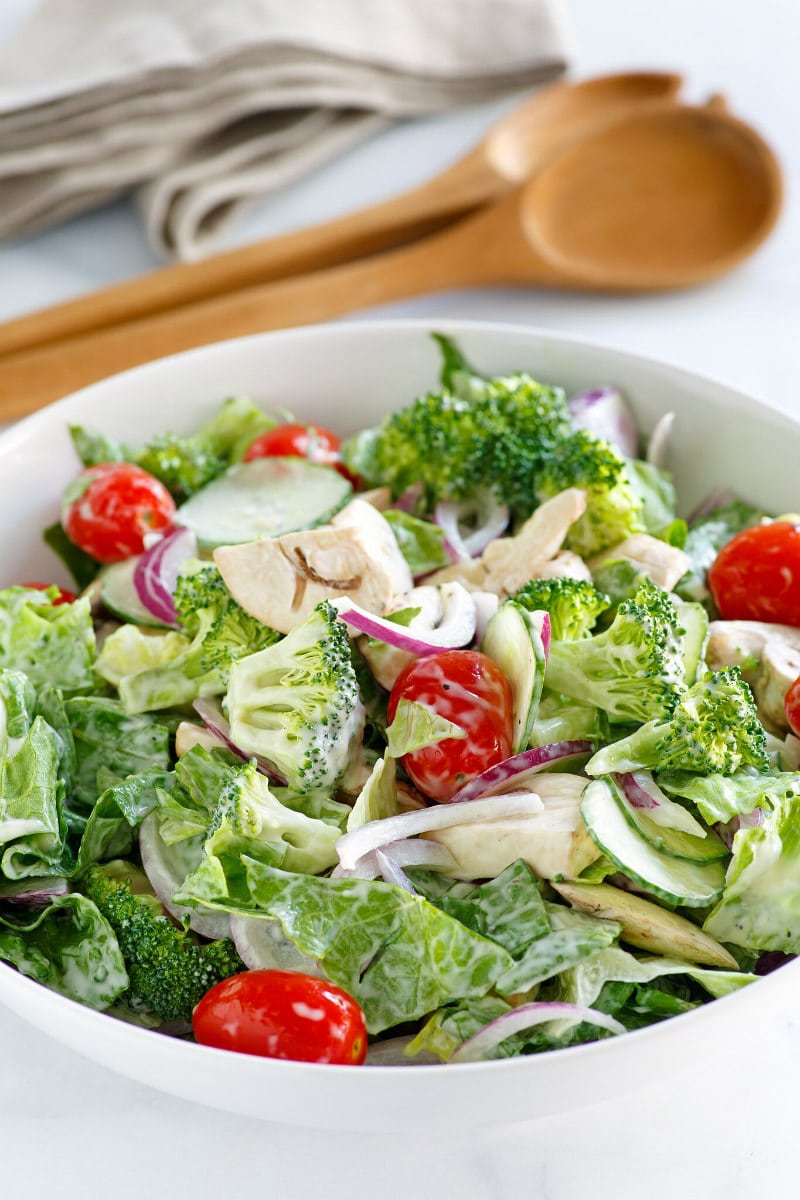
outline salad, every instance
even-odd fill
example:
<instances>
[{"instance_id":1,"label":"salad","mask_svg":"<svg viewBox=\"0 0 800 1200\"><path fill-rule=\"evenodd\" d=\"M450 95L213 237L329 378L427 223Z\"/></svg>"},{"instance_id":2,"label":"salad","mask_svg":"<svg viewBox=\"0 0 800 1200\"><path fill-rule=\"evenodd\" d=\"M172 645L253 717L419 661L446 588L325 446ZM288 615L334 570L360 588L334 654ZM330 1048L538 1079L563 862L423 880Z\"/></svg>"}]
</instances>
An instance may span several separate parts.
<instances>
[{"instance_id":1,"label":"salad","mask_svg":"<svg viewBox=\"0 0 800 1200\"><path fill-rule=\"evenodd\" d=\"M74 575L75 589L17 580L0 592L0 959L62 995L146 1028L239 1052L322 1063L454 1063L531 1054L622 1034L688 1011L742 987L800 953L800 517L768 514L718 491L684 521L665 464L672 418L666 414L645 444L623 396L611 386L573 397L522 372L488 379L471 366L453 342L437 335L443 361L439 387L344 443L331 431L269 416L245 398L232 398L192 437L165 434L134 448L82 426L70 429L79 461L59 518L43 535Z\"/></svg>"}]
</instances>

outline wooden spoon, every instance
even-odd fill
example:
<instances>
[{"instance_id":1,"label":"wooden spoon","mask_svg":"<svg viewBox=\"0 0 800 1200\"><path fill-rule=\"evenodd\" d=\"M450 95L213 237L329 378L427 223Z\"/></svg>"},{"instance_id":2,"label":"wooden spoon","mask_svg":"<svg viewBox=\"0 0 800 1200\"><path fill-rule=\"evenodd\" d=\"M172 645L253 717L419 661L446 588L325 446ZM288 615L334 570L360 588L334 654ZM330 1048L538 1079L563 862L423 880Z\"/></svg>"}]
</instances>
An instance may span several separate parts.
<instances>
[{"instance_id":1,"label":"wooden spoon","mask_svg":"<svg viewBox=\"0 0 800 1200\"><path fill-rule=\"evenodd\" d=\"M646 103L673 98L681 88L680 74L637 72L603 76L576 83L558 83L538 91L505 117L465 157L423 185L380 204L327 223L225 253L201 263L167 267L80 298L0 325L0 356L154 314L270 280L314 271L408 242L485 203L499 197L532 174L550 152L564 142L611 118Z\"/></svg>"},{"instance_id":2,"label":"wooden spoon","mask_svg":"<svg viewBox=\"0 0 800 1200\"><path fill-rule=\"evenodd\" d=\"M443 289L504 284L625 292L670 289L708 281L731 269L764 239L777 218L781 200L781 172L772 152L756 132L724 111L668 105L619 119L555 152L533 181L444 231L405 248L300 278L258 286L0 361L0 419L8 420L94 380L148 360L224 338L324 320L357 309Z\"/></svg>"}]
</instances>

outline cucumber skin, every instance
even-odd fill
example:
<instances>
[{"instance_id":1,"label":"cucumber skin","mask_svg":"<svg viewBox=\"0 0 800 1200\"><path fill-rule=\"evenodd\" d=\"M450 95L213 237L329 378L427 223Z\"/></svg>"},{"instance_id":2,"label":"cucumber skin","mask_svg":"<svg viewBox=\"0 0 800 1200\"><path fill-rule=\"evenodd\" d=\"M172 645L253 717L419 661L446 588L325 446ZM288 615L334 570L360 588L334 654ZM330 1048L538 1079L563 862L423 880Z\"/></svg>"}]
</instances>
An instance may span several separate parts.
<instances>
[{"instance_id":1,"label":"cucumber skin","mask_svg":"<svg viewBox=\"0 0 800 1200\"><path fill-rule=\"evenodd\" d=\"M211 550L223 545L242 544L264 537L278 537L284 534L327 524L353 498L353 489L349 481L331 467L311 462L300 457L275 456L235 464L183 504L177 511L176 523L187 525L195 534L199 547ZM267 533L253 524L248 528L247 518L242 518L241 527L237 521L237 535L233 538L228 531L216 535L212 532L213 518L208 520L206 510L210 500L217 498L216 512L225 507L225 492L230 493L232 476L241 478L243 472L250 474L268 471L267 464L287 470L296 477L292 484L293 490L302 495L303 476L312 477L315 484L326 482L330 484L331 500L323 509L318 509L310 517L305 513L301 521L288 520L280 523ZM260 486L254 485L250 495L256 495L262 490L266 502L271 488L268 480Z\"/></svg>"},{"instance_id":2,"label":"cucumber skin","mask_svg":"<svg viewBox=\"0 0 800 1200\"><path fill-rule=\"evenodd\" d=\"M705 839L695 838L686 832L667 828L648 821L646 810L636 811L621 791L617 789L617 802L627 821L639 836L655 850L668 857L701 865L709 863L725 861L730 857L730 853L720 839L710 830L708 839L709 847L714 847L713 853L693 854L687 851L695 848L702 852ZM647 825L652 825L654 831L651 836L647 831ZM678 849L679 845L686 848L683 853Z\"/></svg>"},{"instance_id":3,"label":"cucumber skin","mask_svg":"<svg viewBox=\"0 0 800 1200\"><path fill-rule=\"evenodd\" d=\"M581 806L581 814L588 831L597 846L621 871L650 894L673 906L703 907L715 902L721 894L725 884L725 872L718 863L700 864L669 857L652 847L628 821L618 799L617 788L606 779L596 779L585 790ZM707 878L707 886L701 896L699 885L692 890L669 890L661 884L655 883L619 856L619 852L612 849L596 827L596 819L590 814L593 804L603 802L597 799L604 791L607 797L607 803L613 805L616 817L628 831L631 841L638 838L641 848L640 855L644 862L657 862L663 872L690 872L700 879Z\"/></svg>"},{"instance_id":4,"label":"cucumber skin","mask_svg":"<svg viewBox=\"0 0 800 1200\"><path fill-rule=\"evenodd\" d=\"M137 598L133 581L133 564L136 560L125 560L124 562L112 564L100 573L99 578L101 583L100 598L103 605L111 614L124 622L146 628L167 629L171 627L153 617ZM133 602L126 608L124 597L121 605L113 595L109 596L109 579L123 579L123 569L131 574L128 584Z\"/></svg>"},{"instance_id":5,"label":"cucumber skin","mask_svg":"<svg viewBox=\"0 0 800 1200\"><path fill-rule=\"evenodd\" d=\"M490 621L480 649L496 662L509 680L514 693L515 711L513 752L517 753L528 746L537 715L545 678L546 662L543 645L538 629L534 626L529 611L512 599L503 603ZM493 654L491 648L487 648L487 638L491 647L492 623L511 619L518 619L526 644L523 648L523 654L530 652L533 662L533 680L524 715L517 711L518 698L512 671L502 654ZM524 660L521 655L515 658L512 667Z\"/></svg>"}]
</instances>

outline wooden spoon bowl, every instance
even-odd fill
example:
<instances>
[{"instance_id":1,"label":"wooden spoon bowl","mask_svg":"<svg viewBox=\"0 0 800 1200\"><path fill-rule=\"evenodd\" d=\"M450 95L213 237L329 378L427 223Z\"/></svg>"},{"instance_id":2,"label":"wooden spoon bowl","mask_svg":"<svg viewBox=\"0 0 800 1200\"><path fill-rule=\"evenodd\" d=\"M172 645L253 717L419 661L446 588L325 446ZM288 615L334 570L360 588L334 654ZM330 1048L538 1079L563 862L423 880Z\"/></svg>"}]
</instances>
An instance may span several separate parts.
<instances>
[{"instance_id":1,"label":"wooden spoon bowl","mask_svg":"<svg viewBox=\"0 0 800 1200\"><path fill-rule=\"evenodd\" d=\"M654 289L688 286L722 275L759 245L775 223L781 205L781 172L770 149L752 129L719 109L672 107L634 113L561 150L521 193L519 215L532 250L579 287Z\"/></svg>"}]
</instances>

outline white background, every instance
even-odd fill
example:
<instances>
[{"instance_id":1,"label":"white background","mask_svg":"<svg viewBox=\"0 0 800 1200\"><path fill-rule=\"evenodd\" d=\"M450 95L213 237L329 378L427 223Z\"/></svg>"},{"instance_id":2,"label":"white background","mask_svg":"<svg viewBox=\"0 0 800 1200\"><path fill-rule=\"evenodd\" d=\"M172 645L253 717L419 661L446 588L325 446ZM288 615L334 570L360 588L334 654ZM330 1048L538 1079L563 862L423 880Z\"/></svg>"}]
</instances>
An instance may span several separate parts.
<instances>
[{"instance_id":1,"label":"white background","mask_svg":"<svg viewBox=\"0 0 800 1200\"><path fill-rule=\"evenodd\" d=\"M800 1031L788 1013L741 1032L742 1041L761 1045L759 1072L743 1079L732 1043L726 1065L710 1070L687 1062L676 1080L643 1080L643 1091L623 1102L461 1141L420 1140L298 1131L229 1116L177 1101L117 1077L54 1044L12 1015L0 1010L0 1177L3 1194L14 1200L51 1193L63 1199L157 1197L181 1200L262 1195L340 1198L458 1195L459 1199L617 1197L643 1193L653 1200L682 1195L714 1200L797 1195L796 1141L800 1106ZM784 220L767 246L734 276L690 294L646 298L584 298L507 290L449 294L382 309L379 314L507 319L585 335L680 363L800 412L800 206L794 193L800 178L800 70L800 3L790 0L569 0L576 40L575 70L579 75L652 65L685 70L689 95L699 100L718 89L773 142L786 169L788 190ZM264 207L236 231L242 242L341 213L415 183L458 156L507 105L499 105L390 131ZM153 262L131 209L122 203L35 239L0 248L0 320L147 269ZM0 34L29 6L29 0L0 0Z\"/></svg>"}]
</instances>

